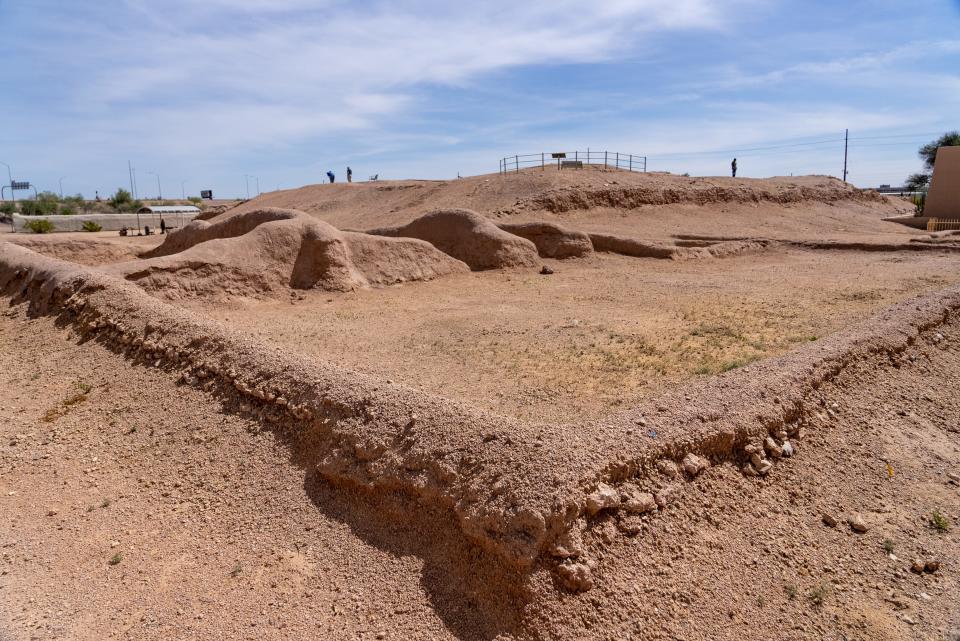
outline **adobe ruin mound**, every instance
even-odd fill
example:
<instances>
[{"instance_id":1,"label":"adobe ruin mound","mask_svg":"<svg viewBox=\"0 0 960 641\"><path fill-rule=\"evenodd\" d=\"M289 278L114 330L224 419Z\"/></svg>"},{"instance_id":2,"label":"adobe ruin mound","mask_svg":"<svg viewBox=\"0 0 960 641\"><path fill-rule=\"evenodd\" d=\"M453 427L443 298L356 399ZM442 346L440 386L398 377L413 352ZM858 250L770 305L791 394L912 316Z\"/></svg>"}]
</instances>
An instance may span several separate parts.
<instances>
[{"instance_id":1,"label":"adobe ruin mound","mask_svg":"<svg viewBox=\"0 0 960 641\"><path fill-rule=\"evenodd\" d=\"M528 223L502 223L497 226L503 230L531 241L535 245L540 256L547 258L563 259L573 257L581 257L593 253L593 247L589 235L583 232L566 228L554 223L542 222L532 222Z\"/></svg>"},{"instance_id":2,"label":"adobe ruin mound","mask_svg":"<svg viewBox=\"0 0 960 641\"><path fill-rule=\"evenodd\" d=\"M466 265L417 239L383 238L342 231L295 210L266 209L247 212L214 224L196 221L169 236L161 246L146 254L147 259L108 266L104 271L136 282L149 291L167 298L202 296L269 296L288 289L320 289L330 291L343 291L415 280L426 280L453 273L470 271Z\"/></svg>"},{"instance_id":3,"label":"adobe ruin mound","mask_svg":"<svg viewBox=\"0 0 960 641\"><path fill-rule=\"evenodd\" d=\"M426 214L403 226L369 230L369 234L384 236L416 238L426 241L447 254L467 264L473 270L495 269L508 267L535 266L538 262L537 248L533 242L502 230L489 220L470 210L462 209L441 209Z\"/></svg>"}]
</instances>

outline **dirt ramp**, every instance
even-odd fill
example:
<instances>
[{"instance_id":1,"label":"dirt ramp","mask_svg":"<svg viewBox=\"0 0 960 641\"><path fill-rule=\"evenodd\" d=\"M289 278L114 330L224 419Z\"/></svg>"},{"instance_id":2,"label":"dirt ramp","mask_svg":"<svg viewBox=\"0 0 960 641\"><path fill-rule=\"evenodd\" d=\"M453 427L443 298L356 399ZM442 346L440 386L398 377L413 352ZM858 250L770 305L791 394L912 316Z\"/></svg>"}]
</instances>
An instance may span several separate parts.
<instances>
[{"instance_id":1,"label":"dirt ramp","mask_svg":"<svg viewBox=\"0 0 960 641\"><path fill-rule=\"evenodd\" d=\"M540 257L562 259L573 257L581 257L591 254L594 250L589 235L580 231L568 229L554 223L542 222L530 223L504 223L497 225L500 229L534 242Z\"/></svg>"},{"instance_id":2,"label":"dirt ramp","mask_svg":"<svg viewBox=\"0 0 960 641\"><path fill-rule=\"evenodd\" d=\"M644 241L634 238L609 234L589 233L595 251L615 253L636 257L667 259L672 258L677 252L678 248L664 243L657 243Z\"/></svg>"},{"instance_id":3,"label":"dirt ramp","mask_svg":"<svg viewBox=\"0 0 960 641\"><path fill-rule=\"evenodd\" d=\"M443 209L430 212L403 226L369 230L370 235L416 238L426 241L445 253L467 264L472 270L480 270L537 265L539 256L535 244L526 239L500 229L493 223L475 212L464 209Z\"/></svg>"},{"instance_id":4,"label":"dirt ramp","mask_svg":"<svg viewBox=\"0 0 960 641\"><path fill-rule=\"evenodd\" d=\"M169 237L166 242L151 253L154 257L106 267L103 271L137 283L152 293L171 299L200 296L225 297L269 297L291 289L320 289L328 291L344 291L409 281L430 279L453 273L470 271L467 266L425 242L413 239L393 239L340 231L328 224L293 210L268 209L247 212L214 224L195 222Z\"/></svg>"}]
</instances>

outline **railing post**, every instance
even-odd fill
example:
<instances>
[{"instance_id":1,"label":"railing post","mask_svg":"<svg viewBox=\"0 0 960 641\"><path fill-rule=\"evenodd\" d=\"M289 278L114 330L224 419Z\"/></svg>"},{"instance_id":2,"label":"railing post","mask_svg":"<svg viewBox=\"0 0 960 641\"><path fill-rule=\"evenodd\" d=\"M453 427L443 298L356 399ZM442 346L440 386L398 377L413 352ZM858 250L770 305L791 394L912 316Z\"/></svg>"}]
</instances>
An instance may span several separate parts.
<instances>
[{"instance_id":1,"label":"railing post","mask_svg":"<svg viewBox=\"0 0 960 641\"><path fill-rule=\"evenodd\" d=\"M545 152L541 152L541 164L542 170L545 170Z\"/></svg>"},{"instance_id":2,"label":"railing post","mask_svg":"<svg viewBox=\"0 0 960 641\"><path fill-rule=\"evenodd\" d=\"M632 158L632 154L630 154L629 157L629 169L632 173L632 166L633 162Z\"/></svg>"},{"instance_id":3,"label":"railing post","mask_svg":"<svg viewBox=\"0 0 960 641\"><path fill-rule=\"evenodd\" d=\"M515 155L516 173L519 173L519 156L517 155Z\"/></svg>"},{"instance_id":4,"label":"railing post","mask_svg":"<svg viewBox=\"0 0 960 641\"><path fill-rule=\"evenodd\" d=\"M604 165L605 169L608 168L608 153L606 150L604 153Z\"/></svg>"}]
</instances>

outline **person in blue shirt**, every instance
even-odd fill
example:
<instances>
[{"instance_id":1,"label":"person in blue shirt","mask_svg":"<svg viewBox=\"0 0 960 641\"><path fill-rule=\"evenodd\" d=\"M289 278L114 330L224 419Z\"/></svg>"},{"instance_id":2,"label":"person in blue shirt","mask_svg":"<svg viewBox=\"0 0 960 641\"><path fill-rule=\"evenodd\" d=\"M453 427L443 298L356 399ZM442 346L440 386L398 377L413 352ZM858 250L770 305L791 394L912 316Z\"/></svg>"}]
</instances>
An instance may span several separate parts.
<instances>
[{"instance_id":1,"label":"person in blue shirt","mask_svg":"<svg viewBox=\"0 0 960 641\"><path fill-rule=\"evenodd\" d=\"M327 173L326 171L327 178L328 177L331 184L335 182L335 175L333 171L329 169Z\"/></svg>"}]
</instances>

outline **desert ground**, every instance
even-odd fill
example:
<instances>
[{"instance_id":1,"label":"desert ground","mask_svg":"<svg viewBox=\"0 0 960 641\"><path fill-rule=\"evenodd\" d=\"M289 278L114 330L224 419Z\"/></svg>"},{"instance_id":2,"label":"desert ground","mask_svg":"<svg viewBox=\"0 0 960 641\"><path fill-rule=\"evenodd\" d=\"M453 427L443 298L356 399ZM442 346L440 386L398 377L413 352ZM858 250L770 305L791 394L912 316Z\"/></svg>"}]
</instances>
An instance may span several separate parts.
<instances>
[{"instance_id":1,"label":"desert ground","mask_svg":"<svg viewBox=\"0 0 960 641\"><path fill-rule=\"evenodd\" d=\"M960 506L960 236L932 235L883 219L911 212L904 203L821 176L760 179L698 178L590 168L533 170L444 181L393 181L313 186L269 193L201 219L167 236L120 237L114 233L0 234L0 367L6 391L0 404L0 639L643 639L960 639L958 568Z\"/></svg>"}]
</instances>

